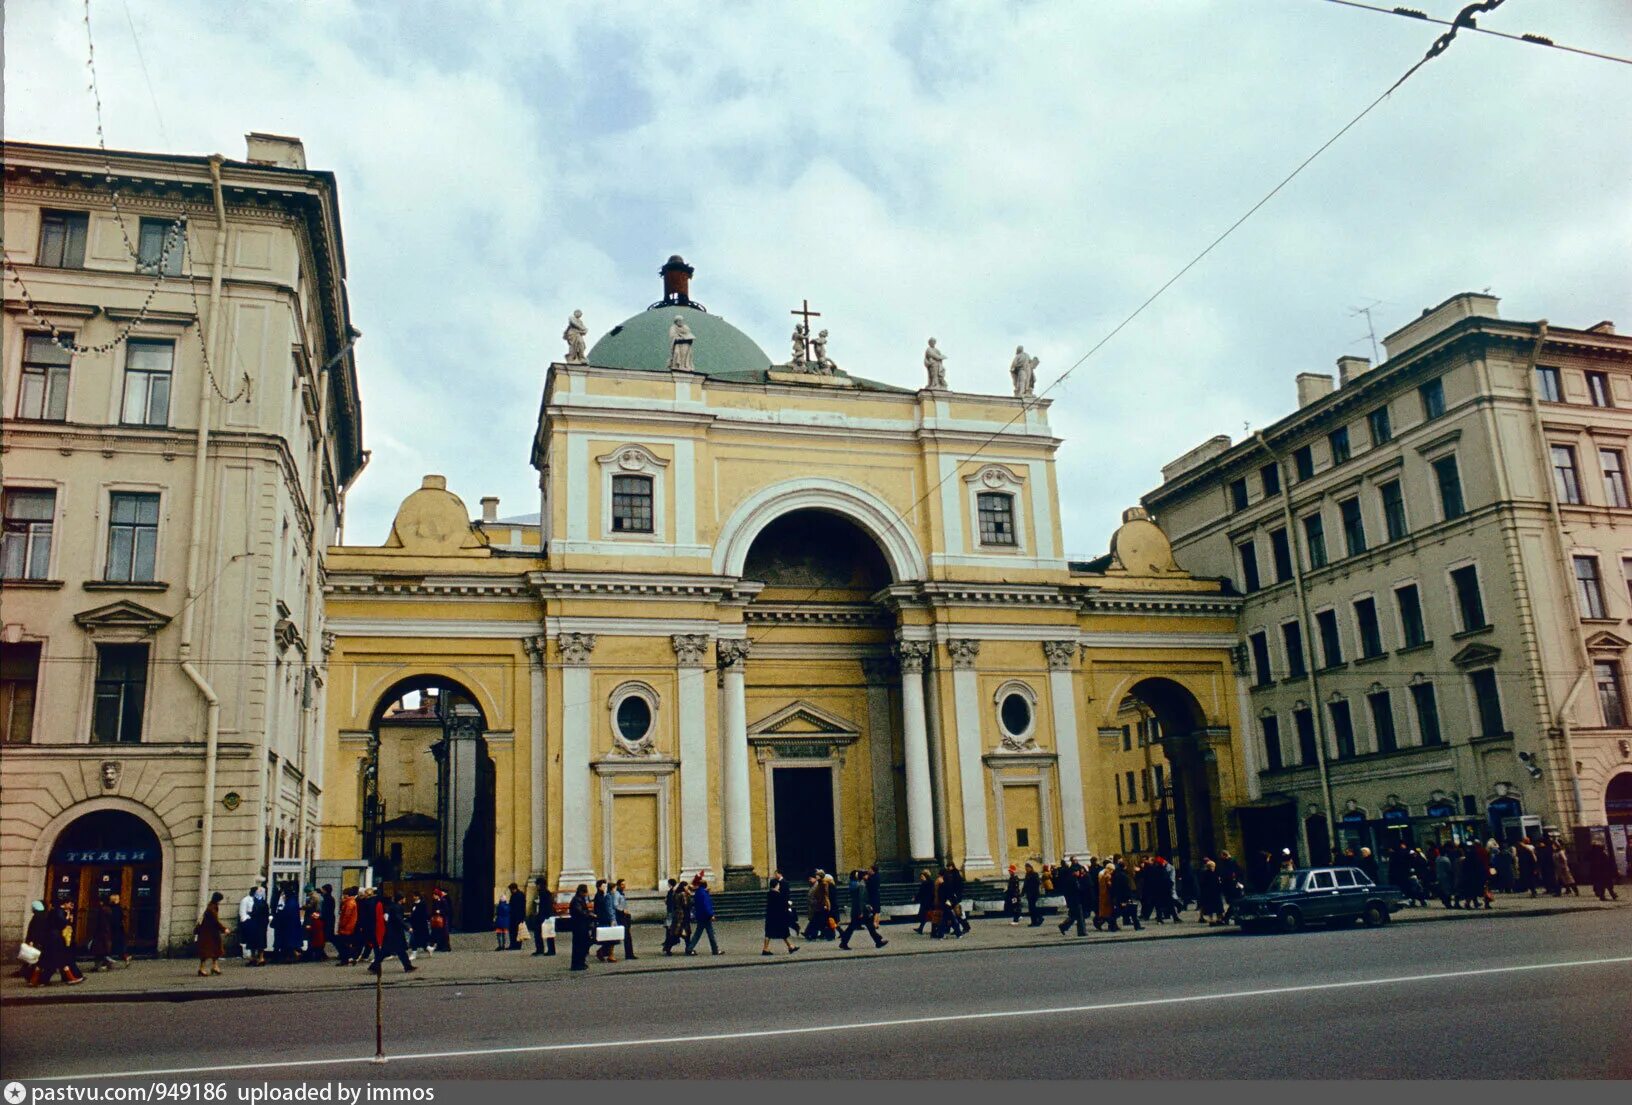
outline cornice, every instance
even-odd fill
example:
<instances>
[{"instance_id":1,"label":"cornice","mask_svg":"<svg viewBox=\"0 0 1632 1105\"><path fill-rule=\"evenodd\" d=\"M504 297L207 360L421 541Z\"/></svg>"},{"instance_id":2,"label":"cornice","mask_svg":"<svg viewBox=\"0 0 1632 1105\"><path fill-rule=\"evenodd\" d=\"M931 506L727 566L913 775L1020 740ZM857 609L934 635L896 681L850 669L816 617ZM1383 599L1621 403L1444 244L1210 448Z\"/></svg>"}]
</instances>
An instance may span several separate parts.
<instances>
[{"instance_id":1,"label":"cornice","mask_svg":"<svg viewBox=\"0 0 1632 1105\"><path fill-rule=\"evenodd\" d=\"M330 566L329 579L324 588L326 594L339 597L379 596L429 598L522 599L532 598L532 590L518 578L497 578L421 575L395 577L373 573L355 573L349 570Z\"/></svg>"},{"instance_id":2,"label":"cornice","mask_svg":"<svg viewBox=\"0 0 1632 1105\"><path fill-rule=\"evenodd\" d=\"M741 590L737 581L725 577L680 575L646 575L631 573L595 573L538 571L527 573L527 584L532 592L542 598L594 597L599 598L683 598L717 600L733 596Z\"/></svg>"},{"instance_id":3,"label":"cornice","mask_svg":"<svg viewBox=\"0 0 1632 1105\"><path fill-rule=\"evenodd\" d=\"M1134 615L1158 614L1196 616L1235 617L1244 603L1244 598L1240 596L1206 595L1189 595L1169 593L1116 593L1096 592L1081 596L1080 605L1085 614Z\"/></svg>"},{"instance_id":4,"label":"cornice","mask_svg":"<svg viewBox=\"0 0 1632 1105\"><path fill-rule=\"evenodd\" d=\"M755 603L744 610L744 621L751 624L803 625L811 626L888 626L894 624L894 618L876 604L811 604Z\"/></svg>"}]
</instances>

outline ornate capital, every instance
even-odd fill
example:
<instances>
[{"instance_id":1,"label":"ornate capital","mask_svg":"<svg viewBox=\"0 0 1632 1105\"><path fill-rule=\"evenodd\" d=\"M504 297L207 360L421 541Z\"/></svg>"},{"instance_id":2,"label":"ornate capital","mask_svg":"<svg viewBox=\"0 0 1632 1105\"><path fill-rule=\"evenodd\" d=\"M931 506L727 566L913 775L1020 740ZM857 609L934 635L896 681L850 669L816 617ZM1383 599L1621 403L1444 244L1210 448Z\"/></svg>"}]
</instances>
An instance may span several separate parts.
<instances>
[{"instance_id":1,"label":"ornate capital","mask_svg":"<svg viewBox=\"0 0 1632 1105\"><path fill-rule=\"evenodd\" d=\"M522 643L524 649L529 658L531 666L535 668L543 668L547 646L547 637L539 635L523 638Z\"/></svg>"},{"instance_id":2,"label":"ornate capital","mask_svg":"<svg viewBox=\"0 0 1632 1105\"><path fill-rule=\"evenodd\" d=\"M1050 670L1070 670L1078 651L1078 642L1074 640L1041 641Z\"/></svg>"},{"instance_id":3,"label":"ornate capital","mask_svg":"<svg viewBox=\"0 0 1632 1105\"><path fill-rule=\"evenodd\" d=\"M559 634L558 645L563 663L576 666L586 665L597 643L597 636L593 634L572 632Z\"/></svg>"},{"instance_id":4,"label":"ornate capital","mask_svg":"<svg viewBox=\"0 0 1632 1105\"><path fill-rule=\"evenodd\" d=\"M903 674L921 674L931 653L931 646L929 642L917 641L899 641L896 646L896 653Z\"/></svg>"},{"instance_id":5,"label":"ornate capital","mask_svg":"<svg viewBox=\"0 0 1632 1105\"><path fill-rule=\"evenodd\" d=\"M981 642L976 639L949 639L946 644L952 659L954 670L966 670L973 669L980 650Z\"/></svg>"},{"instance_id":6,"label":"ornate capital","mask_svg":"<svg viewBox=\"0 0 1632 1105\"><path fill-rule=\"evenodd\" d=\"M671 638L671 644L677 656L677 662L682 667L701 667L705 662L709 639L705 634L673 634Z\"/></svg>"},{"instance_id":7,"label":"ornate capital","mask_svg":"<svg viewBox=\"0 0 1632 1105\"><path fill-rule=\"evenodd\" d=\"M737 669L743 666L750 652L751 642L744 638L722 638L716 642L718 665L722 670Z\"/></svg>"}]
</instances>

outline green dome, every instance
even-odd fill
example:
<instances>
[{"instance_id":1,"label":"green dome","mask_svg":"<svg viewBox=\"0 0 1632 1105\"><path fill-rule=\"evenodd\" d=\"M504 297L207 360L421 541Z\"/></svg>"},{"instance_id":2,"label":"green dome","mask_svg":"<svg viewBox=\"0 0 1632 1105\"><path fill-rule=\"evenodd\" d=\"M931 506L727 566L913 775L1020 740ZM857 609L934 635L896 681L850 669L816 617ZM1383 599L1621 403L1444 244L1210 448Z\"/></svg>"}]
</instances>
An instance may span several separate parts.
<instances>
[{"instance_id":1,"label":"green dome","mask_svg":"<svg viewBox=\"0 0 1632 1105\"><path fill-rule=\"evenodd\" d=\"M689 306L668 304L653 307L624 321L599 339L586 355L588 363L596 366L666 372L670 353L669 328L676 314L683 314L687 325L694 335L693 360L696 371L707 376L762 381L771 364L769 357L751 338L721 318Z\"/></svg>"}]
</instances>

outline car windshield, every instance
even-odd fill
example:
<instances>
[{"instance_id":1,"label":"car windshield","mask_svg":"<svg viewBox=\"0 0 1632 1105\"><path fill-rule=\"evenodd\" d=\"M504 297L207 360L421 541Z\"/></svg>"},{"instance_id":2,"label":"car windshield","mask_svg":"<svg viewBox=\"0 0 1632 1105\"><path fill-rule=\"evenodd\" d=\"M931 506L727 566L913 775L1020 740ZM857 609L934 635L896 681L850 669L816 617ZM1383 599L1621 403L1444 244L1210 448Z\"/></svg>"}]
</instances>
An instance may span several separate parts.
<instances>
[{"instance_id":1,"label":"car windshield","mask_svg":"<svg viewBox=\"0 0 1632 1105\"><path fill-rule=\"evenodd\" d=\"M1280 872L1270 885L1268 889L1275 892L1286 892L1298 890L1299 877L1297 873L1291 872Z\"/></svg>"}]
</instances>

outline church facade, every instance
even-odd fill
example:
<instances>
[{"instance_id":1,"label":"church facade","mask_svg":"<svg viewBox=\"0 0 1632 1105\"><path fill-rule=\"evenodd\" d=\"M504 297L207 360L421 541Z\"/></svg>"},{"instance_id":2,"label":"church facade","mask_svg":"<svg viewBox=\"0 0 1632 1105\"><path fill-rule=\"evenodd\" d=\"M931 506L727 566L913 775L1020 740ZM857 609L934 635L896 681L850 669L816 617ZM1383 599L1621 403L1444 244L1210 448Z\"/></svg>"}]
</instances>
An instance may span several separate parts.
<instances>
[{"instance_id":1,"label":"church facade","mask_svg":"<svg viewBox=\"0 0 1632 1105\"><path fill-rule=\"evenodd\" d=\"M500 520L490 502L476 519L436 475L406 497L384 545L333 547L327 561L327 737L320 859L370 859L386 877L459 882L473 923L501 886L540 877L565 890L596 877L626 878L633 894L658 894L668 877L705 871L728 888L758 886L773 871L843 870L876 862L892 878L950 858L978 879L1017 864L1123 850L1121 785L1110 764L1133 705L1160 724L1150 850L1197 855L1238 847L1258 772L1242 734L1246 688L1236 657L1238 597L1176 565L1164 534L1137 509L1127 512L1107 557L1071 562L1064 553L1047 401L1029 395L1035 362L1016 354L1014 398L949 391L931 351L928 388L914 392L849 375L827 356L825 336L797 329L788 363L777 366L753 339L689 299L690 267L672 257L661 300L587 346L581 317L568 324L566 358L549 366L531 455L541 488L540 515Z\"/></svg>"}]
</instances>

